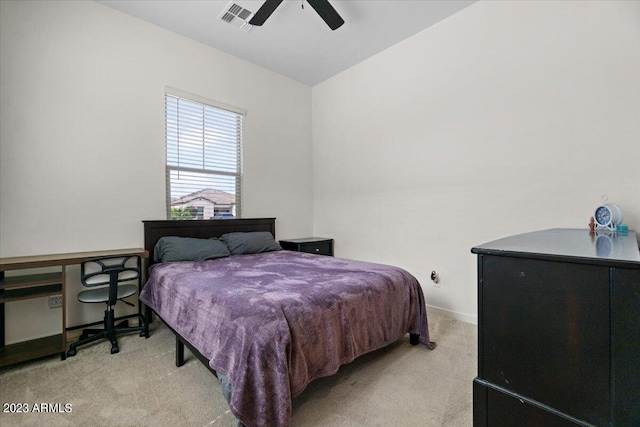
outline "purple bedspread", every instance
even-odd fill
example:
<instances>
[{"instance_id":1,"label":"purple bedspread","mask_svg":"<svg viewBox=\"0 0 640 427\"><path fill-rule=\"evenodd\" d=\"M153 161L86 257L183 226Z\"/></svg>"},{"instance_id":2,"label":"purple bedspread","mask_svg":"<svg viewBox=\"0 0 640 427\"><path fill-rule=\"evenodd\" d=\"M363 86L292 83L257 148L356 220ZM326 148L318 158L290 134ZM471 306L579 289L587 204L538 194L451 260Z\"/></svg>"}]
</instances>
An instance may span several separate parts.
<instances>
[{"instance_id":1,"label":"purple bedspread","mask_svg":"<svg viewBox=\"0 0 640 427\"><path fill-rule=\"evenodd\" d=\"M311 380L336 373L340 366L363 354L388 345L410 332L420 335L420 342L432 349L434 345L429 339L423 292L417 280L409 273L396 267L289 251L277 251L251 255L241 255L201 262L179 262L153 265L147 282L140 295L141 300L156 311L169 325L210 360L210 367L226 375L233 387L230 407L233 414L247 426L288 426L291 418L291 399L303 391Z\"/></svg>"}]
</instances>

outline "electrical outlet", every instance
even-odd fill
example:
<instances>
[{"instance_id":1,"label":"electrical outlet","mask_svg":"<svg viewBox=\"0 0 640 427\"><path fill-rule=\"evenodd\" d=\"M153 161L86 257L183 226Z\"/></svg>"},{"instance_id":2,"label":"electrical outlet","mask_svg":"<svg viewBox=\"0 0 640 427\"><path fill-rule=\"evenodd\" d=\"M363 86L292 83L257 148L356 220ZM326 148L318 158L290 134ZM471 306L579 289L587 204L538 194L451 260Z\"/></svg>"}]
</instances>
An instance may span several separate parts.
<instances>
[{"instance_id":1,"label":"electrical outlet","mask_svg":"<svg viewBox=\"0 0 640 427\"><path fill-rule=\"evenodd\" d=\"M55 295L49 297L49 301L48 302L50 309L58 308L62 307L62 295Z\"/></svg>"},{"instance_id":2,"label":"electrical outlet","mask_svg":"<svg viewBox=\"0 0 640 427\"><path fill-rule=\"evenodd\" d=\"M439 288L440 286L439 282L440 280L437 272L434 270L432 272L430 277L432 281L432 285L435 287Z\"/></svg>"}]
</instances>

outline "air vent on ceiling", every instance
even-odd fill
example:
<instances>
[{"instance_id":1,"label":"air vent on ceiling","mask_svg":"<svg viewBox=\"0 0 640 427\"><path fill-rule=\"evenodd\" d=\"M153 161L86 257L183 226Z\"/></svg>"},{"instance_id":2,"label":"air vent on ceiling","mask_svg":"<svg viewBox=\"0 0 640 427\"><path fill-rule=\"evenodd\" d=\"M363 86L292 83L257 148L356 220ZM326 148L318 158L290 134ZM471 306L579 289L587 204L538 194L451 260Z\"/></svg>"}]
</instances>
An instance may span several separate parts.
<instances>
[{"instance_id":1,"label":"air vent on ceiling","mask_svg":"<svg viewBox=\"0 0 640 427\"><path fill-rule=\"evenodd\" d=\"M221 20L234 25L244 31L249 32L253 30L254 26L248 23L254 13L232 1L226 6L222 12L219 17Z\"/></svg>"}]
</instances>

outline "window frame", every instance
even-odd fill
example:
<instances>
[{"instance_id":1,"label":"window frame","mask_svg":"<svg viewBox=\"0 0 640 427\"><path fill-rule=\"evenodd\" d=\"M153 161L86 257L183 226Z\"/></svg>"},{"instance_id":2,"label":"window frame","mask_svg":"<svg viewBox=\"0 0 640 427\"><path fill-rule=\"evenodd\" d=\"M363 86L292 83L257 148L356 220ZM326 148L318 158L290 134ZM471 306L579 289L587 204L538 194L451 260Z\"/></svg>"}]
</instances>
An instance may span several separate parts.
<instances>
[{"instance_id":1,"label":"window frame","mask_svg":"<svg viewBox=\"0 0 640 427\"><path fill-rule=\"evenodd\" d=\"M246 110L166 86L164 93L165 105L165 172L166 194L166 219L210 219L198 216L191 218L172 218L172 204L176 199L172 193L172 174L183 172L190 174L197 174L209 179L215 176L224 176L233 178L234 193L215 187L209 188L229 194L233 194L235 202L231 204L221 204L218 208L235 210L235 218L242 218L242 188L243 184L242 155L242 140L244 121ZM198 139L194 143L201 145L203 151L202 158L197 158L198 163L202 160L202 167L190 165L171 164L170 147L170 140L175 150L187 143L180 140L180 129L179 120L185 120L186 116L181 118L178 110L172 118L169 112L170 99L178 105L182 101L202 107L202 139ZM207 130L216 129L215 126L207 126L206 122L208 115L224 114L231 113L236 115L235 134L235 139L227 148L235 152L235 170L232 171L205 166L209 159L213 158L219 161L225 157L224 150L214 145L206 136ZM170 118L176 119L178 124L170 125ZM211 210L215 219L216 206L214 203ZM208 188L204 187L191 193L195 194ZM234 132L227 130L225 136L233 135ZM172 139L170 135L170 128L175 134ZM180 162L179 154L173 161ZM182 209L187 209L189 205L184 204ZM191 206L196 209L204 209L197 206ZM179 197L187 197L188 193ZM190 143L194 142L191 136ZM193 190L197 188L196 183Z\"/></svg>"}]
</instances>

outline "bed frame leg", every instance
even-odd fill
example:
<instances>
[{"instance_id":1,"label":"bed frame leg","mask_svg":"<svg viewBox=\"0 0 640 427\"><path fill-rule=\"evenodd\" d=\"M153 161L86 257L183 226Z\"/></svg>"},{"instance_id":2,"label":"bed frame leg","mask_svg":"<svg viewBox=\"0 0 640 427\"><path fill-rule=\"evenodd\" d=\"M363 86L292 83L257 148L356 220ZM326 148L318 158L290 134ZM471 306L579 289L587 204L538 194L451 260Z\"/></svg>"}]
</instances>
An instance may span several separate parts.
<instances>
[{"instance_id":1,"label":"bed frame leg","mask_svg":"<svg viewBox=\"0 0 640 427\"><path fill-rule=\"evenodd\" d=\"M185 362L184 359L184 345L176 335L176 355L175 353L176 358L175 362L177 367L179 367L183 366Z\"/></svg>"},{"instance_id":2,"label":"bed frame leg","mask_svg":"<svg viewBox=\"0 0 640 427\"><path fill-rule=\"evenodd\" d=\"M416 345L419 343L419 334L416 334L410 333L410 344L415 346Z\"/></svg>"},{"instance_id":3,"label":"bed frame leg","mask_svg":"<svg viewBox=\"0 0 640 427\"><path fill-rule=\"evenodd\" d=\"M153 321L152 309L149 307L145 305L144 306L144 315L146 318L147 324L151 324Z\"/></svg>"}]
</instances>

